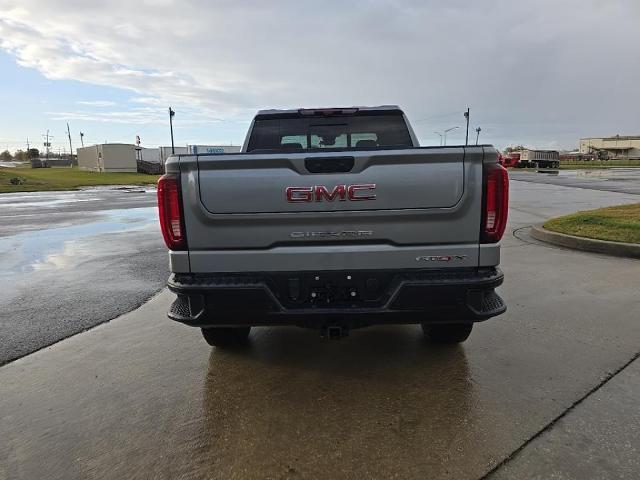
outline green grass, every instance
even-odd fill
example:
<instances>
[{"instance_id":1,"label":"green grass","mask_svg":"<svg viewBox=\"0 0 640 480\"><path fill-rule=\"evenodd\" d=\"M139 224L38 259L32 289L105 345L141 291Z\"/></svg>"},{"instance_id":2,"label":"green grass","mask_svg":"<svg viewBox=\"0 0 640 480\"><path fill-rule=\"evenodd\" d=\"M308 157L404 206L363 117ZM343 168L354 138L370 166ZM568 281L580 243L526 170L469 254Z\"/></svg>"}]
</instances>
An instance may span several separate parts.
<instances>
[{"instance_id":1,"label":"green grass","mask_svg":"<svg viewBox=\"0 0 640 480\"><path fill-rule=\"evenodd\" d=\"M591 161L561 161L560 165L560 169L596 169L616 167L640 167L640 160L610 160L606 161L596 160Z\"/></svg>"},{"instance_id":2,"label":"green grass","mask_svg":"<svg viewBox=\"0 0 640 480\"><path fill-rule=\"evenodd\" d=\"M24 168L6 168L0 167L0 193L37 191L70 190L85 186L114 185L140 185L155 184L160 176L138 173L104 173L85 171L74 168L42 168L38 169ZM11 184L10 180L16 177L24 179L24 183L17 185Z\"/></svg>"},{"instance_id":3,"label":"green grass","mask_svg":"<svg viewBox=\"0 0 640 480\"><path fill-rule=\"evenodd\" d=\"M553 219L544 224L544 228L552 231L581 237L618 242L633 243L640 243L640 203L638 204L624 205L589 211L580 212L570 215Z\"/></svg>"}]
</instances>

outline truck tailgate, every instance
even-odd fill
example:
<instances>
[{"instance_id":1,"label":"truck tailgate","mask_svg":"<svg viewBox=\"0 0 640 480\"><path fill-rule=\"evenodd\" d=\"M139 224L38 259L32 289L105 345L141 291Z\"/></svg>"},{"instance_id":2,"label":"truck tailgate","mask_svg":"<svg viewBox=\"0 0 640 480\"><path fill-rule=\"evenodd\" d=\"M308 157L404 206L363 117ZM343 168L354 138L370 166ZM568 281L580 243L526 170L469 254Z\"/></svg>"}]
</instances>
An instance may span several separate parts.
<instances>
[{"instance_id":1,"label":"truck tailgate","mask_svg":"<svg viewBox=\"0 0 640 480\"><path fill-rule=\"evenodd\" d=\"M261 153L194 156L180 156L179 163L182 187L186 233L189 249L190 271L251 271L311 269L324 265L329 269L346 268L427 268L478 267L480 253L479 240L482 198L482 165L484 154L482 147L423 147L391 150L276 154ZM349 172L311 173L308 169L308 158L353 157L353 167ZM376 185L372 189L360 192L367 200L349 199L348 187L355 185ZM287 187L308 189L297 190L291 198L287 196ZM317 186L325 187L318 199L315 194ZM343 196L342 185L348 191Z\"/></svg>"},{"instance_id":2,"label":"truck tailgate","mask_svg":"<svg viewBox=\"0 0 640 480\"><path fill-rule=\"evenodd\" d=\"M257 155L257 154L198 157L198 177L200 200L205 209L212 214L256 213L330 212L377 210L448 208L454 207L460 200L464 192L464 152L461 147L437 152L421 149L406 149L386 151L335 152ZM370 193L376 197L373 201L350 201L346 190L353 185L375 185ZM354 166L348 172L312 173L306 167L319 163L342 165L345 161ZM324 187L327 194L318 196L316 190L311 190L312 195L305 197L307 191L319 186ZM294 188L294 197L288 200L286 196L286 188ZM335 198L331 199L331 195L335 190Z\"/></svg>"}]
</instances>

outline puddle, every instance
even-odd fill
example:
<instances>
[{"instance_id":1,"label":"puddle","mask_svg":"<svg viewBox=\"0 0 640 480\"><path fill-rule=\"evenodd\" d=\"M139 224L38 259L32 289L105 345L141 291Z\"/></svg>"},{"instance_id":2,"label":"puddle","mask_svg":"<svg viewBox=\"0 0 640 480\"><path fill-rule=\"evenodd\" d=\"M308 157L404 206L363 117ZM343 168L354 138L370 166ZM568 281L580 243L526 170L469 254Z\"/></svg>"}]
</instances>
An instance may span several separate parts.
<instances>
[{"instance_id":1,"label":"puddle","mask_svg":"<svg viewBox=\"0 0 640 480\"><path fill-rule=\"evenodd\" d=\"M42 199L35 201L15 201L11 202L11 208L17 209L34 207L43 208L52 208L57 207L63 204L74 204L80 202L87 202L100 200L98 197L86 197L80 198L75 197L71 198L48 199ZM0 206L4 203L0 201Z\"/></svg>"},{"instance_id":2,"label":"puddle","mask_svg":"<svg viewBox=\"0 0 640 480\"><path fill-rule=\"evenodd\" d=\"M145 207L106 211L99 221L77 225L31 231L0 239L0 258L2 258L2 270L0 270L0 278L7 278L20 273L27 273L49 269L57 269L66 267L80 256L84 257L93 255L100 256L105 252L98 250L105 245L96 237L94 246L91 242L95 237L106 234L143 230L157 227L157 209L153 207Z\"/></svg>"},{"instance_id":3,"label":"puddle","mask_svg":"<svg viewBox=\"0 0 640 480\"><path fill-rule=\"evenodd\" d=\"M151 194L155 194L156 190L154 187L136 186L100 186L98 187L86 187L75 191L45 192L27 192L5 193L0 196L0 204L12 209L30 208L33 207L49 209L53 207L80 202L94 202L108 201L108 199L117 199L126 198L119 195L134 194L149 194L152 199Z\"/></svg>"},{"instance_id":4,"label":"puddle","mask_svg":"<svg viewBox=\"0 0 640 480\"><path fill-rule=\"evenodd\" d=\"M570 176L595 177L631 177L640 178L640 169L630 168L612 168L608 169L597 169L589 170L565 171L566 174L574 174L566 176Z\"/></svg>"}]
</instances>

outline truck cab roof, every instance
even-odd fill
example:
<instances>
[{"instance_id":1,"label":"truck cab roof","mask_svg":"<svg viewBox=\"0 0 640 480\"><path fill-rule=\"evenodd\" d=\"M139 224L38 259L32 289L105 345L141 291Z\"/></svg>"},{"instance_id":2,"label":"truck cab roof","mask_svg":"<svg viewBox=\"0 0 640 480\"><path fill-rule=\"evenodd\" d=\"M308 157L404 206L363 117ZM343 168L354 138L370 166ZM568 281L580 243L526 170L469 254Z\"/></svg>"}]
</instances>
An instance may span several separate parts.
<instances>
[{"instance_id":1,"label":"truck cab roof","mask_svg":"<svg viewBox=\"0 0 640 480\"><path fill-rule=\"evenodd\" d=\"M373 115L377 113L384 114L394 113L403 114L403 112L399 106L395 105L383 105L370 107L364 106L310 108L288 109L274 109L260 110L256 115L255 119L282 118L288 118L304 116L322 116L345 115L356 115L360 114Z\"/></svg>"}]
</instances>

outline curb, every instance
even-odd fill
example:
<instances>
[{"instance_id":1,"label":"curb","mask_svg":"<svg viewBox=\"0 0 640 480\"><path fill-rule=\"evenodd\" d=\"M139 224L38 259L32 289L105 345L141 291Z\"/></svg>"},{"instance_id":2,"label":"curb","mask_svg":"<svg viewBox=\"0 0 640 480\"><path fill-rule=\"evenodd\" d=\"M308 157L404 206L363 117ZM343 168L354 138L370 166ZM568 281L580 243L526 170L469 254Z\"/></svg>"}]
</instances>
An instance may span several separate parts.
<instances>
[{"instance_id":1,"label":"curb","mask_svg":"<svg viewBox=\"0 0 640 480\"><path fill-rule=\"evenodd\" d=\"M640 259L640 244L605 241L575 236L554 232L546 229L541 225L531 227L530 234L535 239L552 244L572 249L609 255L614 256Z\"/></svg>"}]
</instances>

